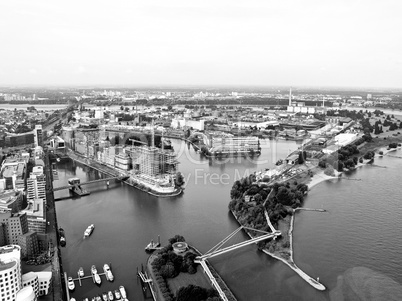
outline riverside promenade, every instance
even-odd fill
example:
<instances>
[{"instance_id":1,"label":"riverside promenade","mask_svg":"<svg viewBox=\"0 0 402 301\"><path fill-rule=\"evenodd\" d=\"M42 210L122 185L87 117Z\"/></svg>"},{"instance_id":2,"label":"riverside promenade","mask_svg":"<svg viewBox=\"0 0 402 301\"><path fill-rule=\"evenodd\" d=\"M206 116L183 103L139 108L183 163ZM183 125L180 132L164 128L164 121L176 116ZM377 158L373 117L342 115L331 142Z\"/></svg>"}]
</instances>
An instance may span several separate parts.
<instances>
[{"instance_id":1,"label":"riverside promenade","mask_svg":"<svg viewBox=\"0 0 402 301\"><path fill-rule=\"evenodd\" d=\"M51 264L52 274L52 292L47 295L48 296L40 297L44 300L51 300L60 301L65 300L66 295L62 284L63 278L63 272L61 259L61 255L59 247L58 228L55 204L54 204L53 181L52 173L51 169L48 155L46 154L44 159L45 163L46 187L46 200L47 204L46 219L48 223L46 233L48 237L48 241L51 242L52 248L54 253Z\"/></svg>"}]
</instances>

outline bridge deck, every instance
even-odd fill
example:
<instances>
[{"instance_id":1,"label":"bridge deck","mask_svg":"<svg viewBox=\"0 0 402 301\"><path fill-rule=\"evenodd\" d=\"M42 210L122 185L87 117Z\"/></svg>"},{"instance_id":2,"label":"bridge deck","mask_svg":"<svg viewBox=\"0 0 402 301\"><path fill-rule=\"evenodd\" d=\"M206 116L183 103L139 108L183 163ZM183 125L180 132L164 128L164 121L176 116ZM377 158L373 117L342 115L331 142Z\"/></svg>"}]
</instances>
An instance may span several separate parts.
<instances>
[{"instance_id":1,"label":"bridge deck","mask_svg":"<svg viewBox=\"0 0 402 301\"><path fill-rule=\"evenodd\" d=\"M127 176L114 176L116 177L111 177L95 180L82 183L78 184L77 185L80 186L96 183L100 182L107 181L115 179L120 180L124 179ZM57 191L72 188L76 186L76 185L68 185L64 186L53 188L53 191Z\"/></svg>"}]
</instances>

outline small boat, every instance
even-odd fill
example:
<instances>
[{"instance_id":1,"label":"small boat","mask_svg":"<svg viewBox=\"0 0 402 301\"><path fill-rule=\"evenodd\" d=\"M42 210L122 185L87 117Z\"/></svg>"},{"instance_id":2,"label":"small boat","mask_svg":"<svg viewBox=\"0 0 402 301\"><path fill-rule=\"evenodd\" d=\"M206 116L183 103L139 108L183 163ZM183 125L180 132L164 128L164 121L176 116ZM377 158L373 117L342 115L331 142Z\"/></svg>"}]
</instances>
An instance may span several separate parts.
<instances>
[{"instance_id":1,"label":"small boat","mask_svg":"<svg viewBox=\"0 0 402 301\"><path fill-rule=\"evenodd\" d=\"M110 301L113 301L114 300L114 296L112 292L113 291L108 291L108 297Z\"/></svg>"},{"instance_id":2,"label":"small boat","mask_svg":"<svg viewBox=\"0 0 402 301\"><path fill-rule=\"evenodd\" d=\"M114 292L116 299L117 300L121 299L121 295L119 290L117 288Z\"/></svg>"},{"instance_id":3,"label":"small boat","mask_svg":"<svg viewBox=\"0 0 402 301\"><path fill-rule=\"evenodd\" d=\"M84 238L89 237L92 233L95 227L94 228L94 224L90 224L92 225L88 226L84 233Z\"/></svg>"},{"instance_id":4,"label":"small boat","mask_svg":"<svg viewBox=\"0 0 402 301\"><path fill-rule=\"evenodd\" d=\"M127 298L127 296L124 286L120 286L119 289L120 293L122 298L125 299Z\"/></svg>"},{"instance_id":5,"label":"small boat","mask_svg":"<svg viewBox=\"0 0 402 301\"><path fill-rule=\"evenodd\" d=\"M71 299L70 297L70 301L76 301L76 299L72 297Z\"/></svg>"},{"instance_id":6,"label":"small boat","mask_svg":"<svg viewBox=\"0 0 402 301\"><path fill-rule=\"evenodd\" d=\"M153 242L153 240L151 240L151 242L145 247L145 251L150 252L151 252L159 248L161 244L160 243L160 237L158 234L158 241L157 243Z\"/></svg>"},{"instance_id":7,"label":"small boat","mask_svg":"<svg viewBox=\"0 0 402 301\"><path fill-rule=\"evenodd\" d=\"M102 300L104 301L108 301L108 297L106 292L103 292L102 295Z\"/></svg>"},{"instance_id":8,"label":"small boat","mask_svg":"<svg viewBox=\"0 0 402 301\"><path fill-rule=\"evenodd\" d=\"M101 279L98 273L97 272L96 266L92 264L91 271L93 278L94 283L98 284L99 286L101 283Z\"/></svg>"},{"instance_id":9,"label":"small boat","mask_svg":"<svg viewBox=\"0 0 402 301\"><path fill-rule=\"evenodd\" d=\"M75 289L75 285L73 280L72 277L68 277L68 286L69 290L73 290Z\"/></svg>"},{"instance_id":10,"label":"small boat","mask_svg":"<svg viewBox=\"0 0 402 301\"><path fill-rule=\"evenodd\" d=\"M108 264L104 264L103 268L105 275L107 279L107 280L112 282L114 279L114 275L112 273L110 268Z\"/></svg>"},{"instance_id":11,"label":"small boat","mask_svg":"<svg viewBox=\"0 0 402 301\"><path fill-rule=\"evenodd\" d=\"M64 247L66 244L65 234L64 229L60 227L59 230L60 242L60 246Z\"/></svg>"},{"instance_id":12,"label":"small boat","mask_svg":"<svg viewBox=\"0 0 402 301\"><path fill-rule=\"evenodd\" d=\"M89 301L89 299L88 298L84 298L83 301Z\"/></svg>"},{"instance_id":13,"label":"small boat","mask_svg":"<svg viewBox=\"0 0 402 301\"><path fill-rule=\"evenodd\" d=\"M80 277L84 277L84 270L81 266L78 271L79 278Z\"/></svg>"}]
</instances>

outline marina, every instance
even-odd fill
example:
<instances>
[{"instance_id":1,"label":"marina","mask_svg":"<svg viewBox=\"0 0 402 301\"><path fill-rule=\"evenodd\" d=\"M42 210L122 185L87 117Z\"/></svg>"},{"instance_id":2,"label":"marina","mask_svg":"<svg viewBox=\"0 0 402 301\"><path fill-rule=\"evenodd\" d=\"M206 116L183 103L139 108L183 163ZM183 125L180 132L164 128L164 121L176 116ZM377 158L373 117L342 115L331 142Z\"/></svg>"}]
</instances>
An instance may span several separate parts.
<instances>
[{"instance_id":1,"label":"marina","mask_svg":"<svg viewBox=\"0 0 402 301\"><path fill-rule=\"evenodd\" d=\"M73 278L64 273L65 283L67 290L67 297L69 301L75 298L70 298L69 294L75 290L75 282L77 281L80 288L84 285L83 281L89 279L93 279L94 284L101 285L101 276L105 276L106 280L110 282L114 282L114 276L111 269L111 264L106 264L106 262L103 266L103 273L98 273L96 266L92 264L90 271L90 275L85 276L84 268L80 267L77 272L77 278ZM114 299L119 300L128 300L126 291L123 285L120 285L117 289L109 290L106 295L106 301L113 301ZM100 295L99 295L92 298L91 300L99 300ZM105 293L102 293L103 298Z\"/></svg>"}]
</instances>

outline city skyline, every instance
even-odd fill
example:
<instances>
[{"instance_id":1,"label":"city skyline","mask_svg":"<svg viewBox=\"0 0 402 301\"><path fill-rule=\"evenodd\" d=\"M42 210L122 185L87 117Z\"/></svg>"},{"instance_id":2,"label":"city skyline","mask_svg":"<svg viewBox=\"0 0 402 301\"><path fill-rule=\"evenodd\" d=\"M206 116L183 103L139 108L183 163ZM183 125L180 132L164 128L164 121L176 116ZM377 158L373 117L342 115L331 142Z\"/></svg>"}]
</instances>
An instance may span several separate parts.
<instances>
[{"instance_id":1,"label":"city skyline","mask_svg":"<svg viewBox=\"0 0 402 301\"><path fill-rule=\"evenodd\" d=\"M0 85L35 86L51 85L72 86L98 85L153 86L261 86L358 87L401 88L399 80L402 75L401 41L396 33L402 22L398 17L402 5L396 1L346 1L328 2L308 0L301 3L292 0L278 3L257 1L232 3L228 1L215 2L209 1L189 3L182 1L146 1L109 3L104 1L97 1L58 3L15 1L1 4L0 18L1 32L4 42L0 59Z\"/></svg>"}]
</instances>

